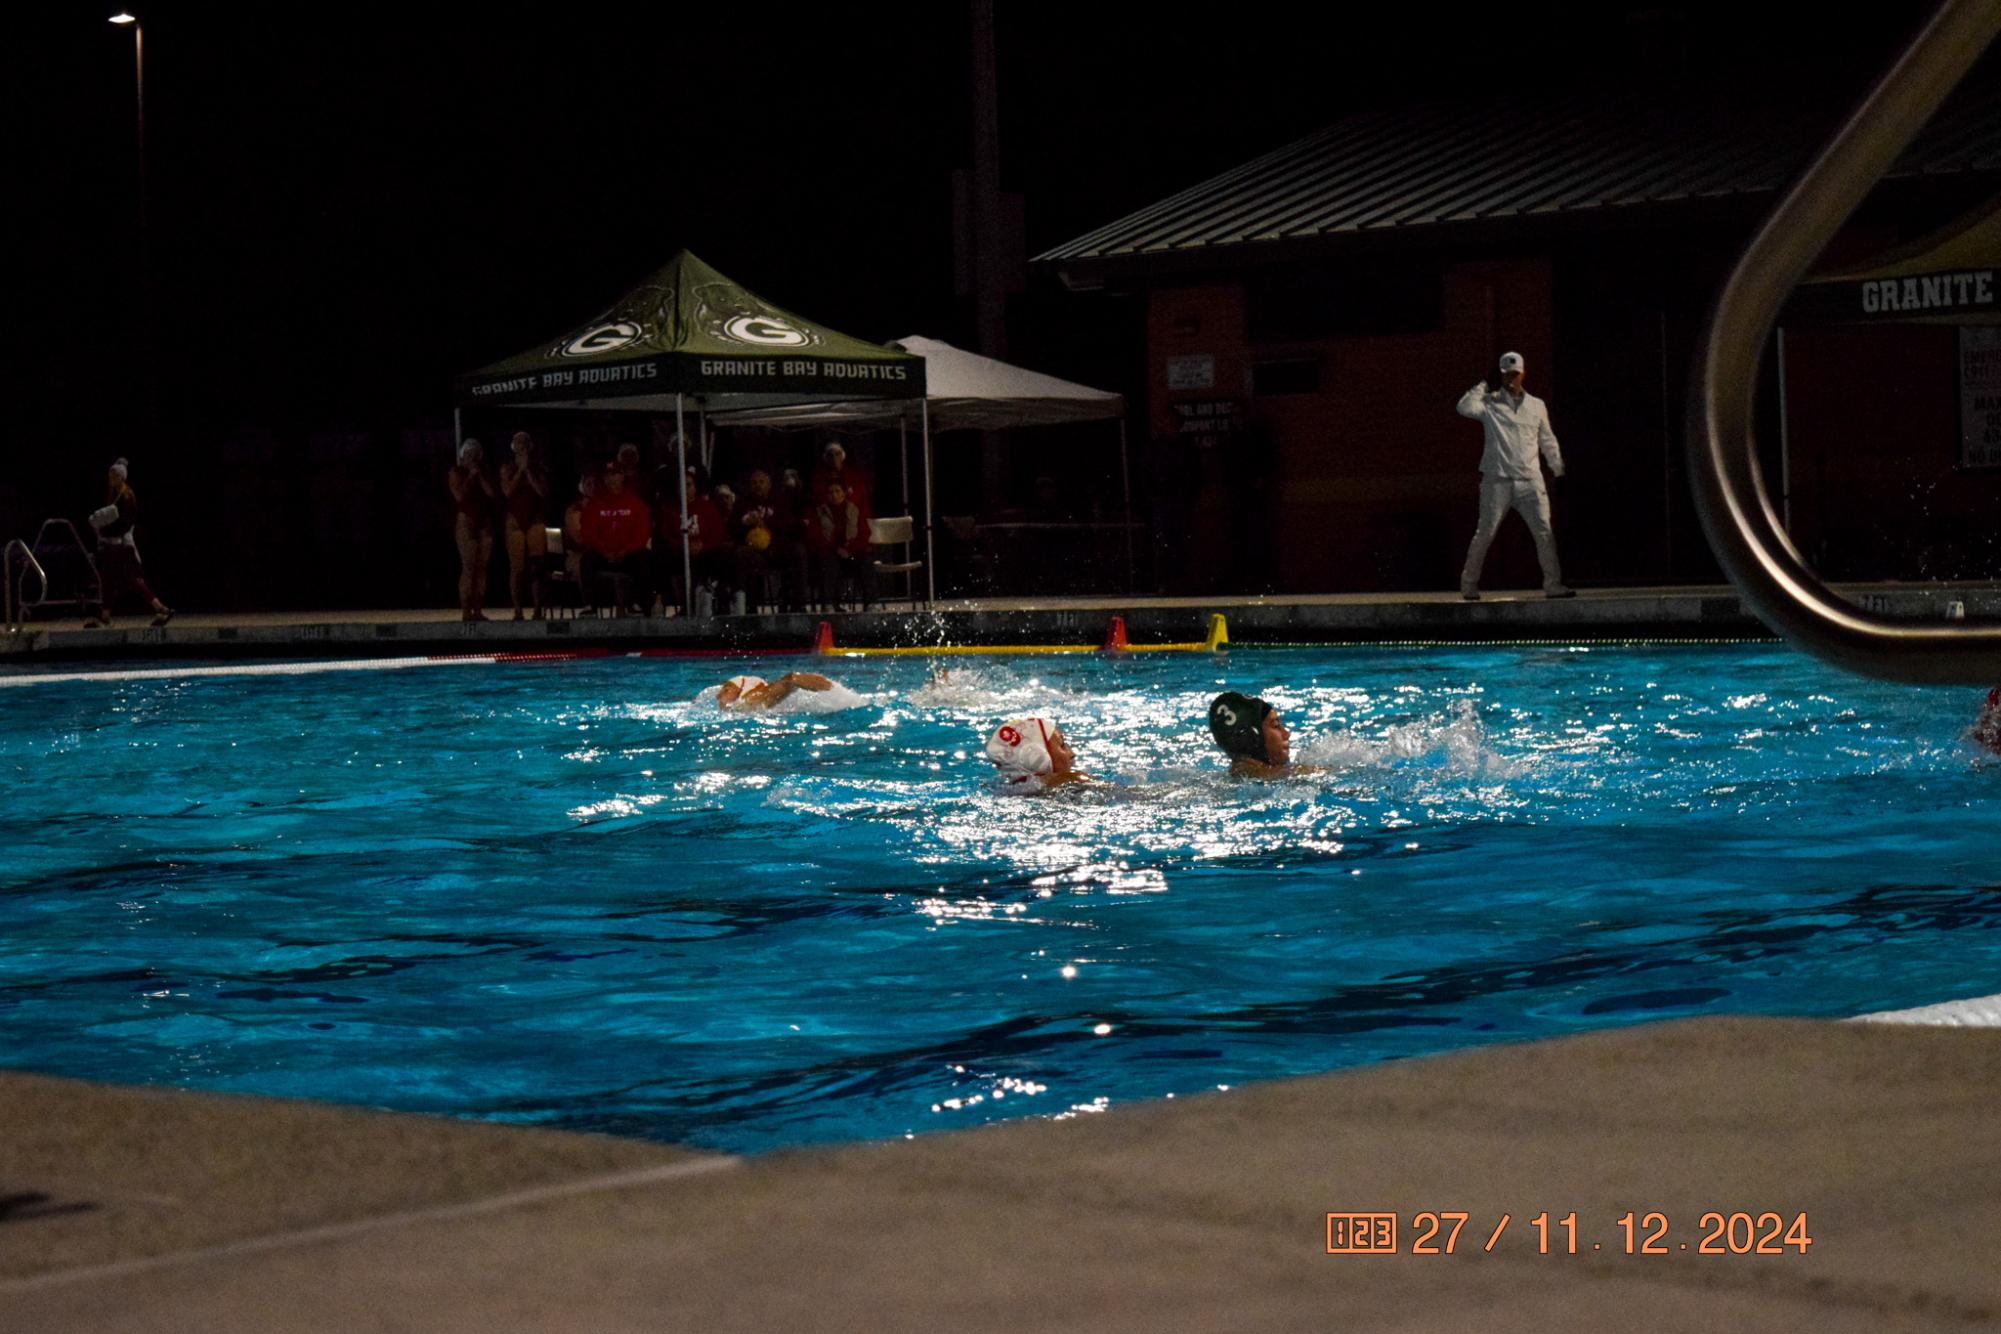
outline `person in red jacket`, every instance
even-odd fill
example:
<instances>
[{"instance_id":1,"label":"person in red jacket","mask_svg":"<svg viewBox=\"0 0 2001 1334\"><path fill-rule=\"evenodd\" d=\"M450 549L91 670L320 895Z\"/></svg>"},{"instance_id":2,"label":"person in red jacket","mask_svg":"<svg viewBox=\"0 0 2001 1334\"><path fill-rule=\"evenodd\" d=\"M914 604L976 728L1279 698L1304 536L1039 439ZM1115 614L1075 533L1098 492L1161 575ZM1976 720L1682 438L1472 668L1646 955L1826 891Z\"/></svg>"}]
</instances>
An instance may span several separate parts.
<instances>
[{"instance_id":1,"label":"person in red jacket","mask_svg":"<svg viewBox=\"0 0 2001 1334\"><path fill-rule=\"evenodd\" d=\"M614 468L607 471L600 489L583 503L580 526L585 550L581 569L587 589L602 579L614 580L606 598L597 605L635 611L651 600L646 590L647 549L652 535L652 514L644 499L628 489L624 471ZM622 600L615 579L621 577L630 581Z\"/></svg>"},{"instance_id":2,"label":"person in red jacket","mask_svg":"<svg viewBox=\"0 0 2001 1334\"><path fill-rule=\"evenodd\" d=\"M822 461L814 473L811 493L813 506L825 505L828 501L830 488L838 485L843 489L847 502L856 507L864 523L873 516L871 488L861 470L847 467L847 450L837 442L829 441L823 449Z\"/></svg>"}]
</instances>

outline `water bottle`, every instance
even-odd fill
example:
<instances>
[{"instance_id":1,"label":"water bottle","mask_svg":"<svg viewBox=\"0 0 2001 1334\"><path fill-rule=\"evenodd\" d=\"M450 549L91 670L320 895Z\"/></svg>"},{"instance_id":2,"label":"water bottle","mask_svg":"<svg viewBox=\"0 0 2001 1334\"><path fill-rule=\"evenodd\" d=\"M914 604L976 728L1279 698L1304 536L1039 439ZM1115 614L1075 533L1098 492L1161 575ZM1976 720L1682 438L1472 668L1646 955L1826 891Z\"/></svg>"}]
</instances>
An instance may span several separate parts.
<instances>
[{"instance_id":1,"label":"water bottle","mask_svg":"<svg viewBox=\"0 0 2001 1334\"><path fill-rule=\"evenodd\" d=\"M699 618L708 618L714 615L714 592L711 585L703 584L697 587L694 597L694 615Z\"/></svg>"}]
</instances>

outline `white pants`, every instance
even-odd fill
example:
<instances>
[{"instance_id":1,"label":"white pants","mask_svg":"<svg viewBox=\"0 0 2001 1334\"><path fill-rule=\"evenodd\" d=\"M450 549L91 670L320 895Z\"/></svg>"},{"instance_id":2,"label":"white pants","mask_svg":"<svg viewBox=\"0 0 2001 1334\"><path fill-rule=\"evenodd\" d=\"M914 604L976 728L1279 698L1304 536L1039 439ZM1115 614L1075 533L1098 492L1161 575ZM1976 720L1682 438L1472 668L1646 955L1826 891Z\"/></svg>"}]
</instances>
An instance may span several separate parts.
<instances>
[{"instance_id":1,"label":"white pants","mask_svg":"<svg viewBox=\"0 0 2001 1334\"><path fill-rule=\"evenodd\" d=\"M1496 532L1511 508L1519 512L1528 526L1535 543L1546 592L1556 592L1563 587L1550 516L1549 502L1543 479L1539 475L1531 479L1482 479L1479 522L1461 574L1461 592L1477 591L1484 563Z\"/></svg>"}]
</instances>

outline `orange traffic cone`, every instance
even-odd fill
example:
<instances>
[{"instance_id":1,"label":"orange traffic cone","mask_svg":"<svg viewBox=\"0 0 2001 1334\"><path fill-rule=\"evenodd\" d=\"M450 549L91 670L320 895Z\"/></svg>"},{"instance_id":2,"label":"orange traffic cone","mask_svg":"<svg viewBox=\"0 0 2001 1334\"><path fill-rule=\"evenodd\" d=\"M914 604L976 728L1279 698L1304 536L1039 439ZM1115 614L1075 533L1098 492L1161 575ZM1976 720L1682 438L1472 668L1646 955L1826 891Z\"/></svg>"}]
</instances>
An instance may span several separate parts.
<instances>
[{"instance_id":1,"label":"orange traffic cone","mask_svg":"<svg viewBox=\"0 0 2001 1334\"><path fill-rule=\"evenodd\" d=\"M819 623L812 650L815 655L830 655L835 653L833 630L830 622L824 620Z\"/></svg>"},{"instance_id":2,"label":"orange traffic cone","mask_svg":"<svg viewBox=\"0 0 2001 1334\"><path fill-rule=\"evenodd\" d=\"M1123 652L1130 647L1122 615L1113 615L1109 622L1101 651L1108 653Z\"/></svg>"}]
</instances>

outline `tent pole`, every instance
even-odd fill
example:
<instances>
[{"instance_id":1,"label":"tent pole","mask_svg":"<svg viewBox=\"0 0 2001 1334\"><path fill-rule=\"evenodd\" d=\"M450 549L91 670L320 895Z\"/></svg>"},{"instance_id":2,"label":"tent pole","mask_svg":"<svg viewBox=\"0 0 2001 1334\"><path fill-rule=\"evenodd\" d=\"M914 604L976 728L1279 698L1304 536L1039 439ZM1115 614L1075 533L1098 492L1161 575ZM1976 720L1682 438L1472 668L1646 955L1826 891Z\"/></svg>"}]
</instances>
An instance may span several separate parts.
<instances>
[{"instance_id":1,"label":"tent pole","mask_svg":"<svg viewBox=\"0 0 2001 1334\"><path fill-rule=\"evenodd\" d=\"M1129 595L1134 593L1136 580L1135 571L1133 521L1126 420L1123 415L1119 419L1119 436L1122 484L1124 503L1124 524Z\"/></svg>"},{"instance_id":2,"label":"tent pole","mask_svg":"<svg viewBox=\"0 0 2001 1334\"><path fill-rule=\"evenodd\" d=\"M458 449L463 443L462 410L455 407L453 413L453 444L454 458Z\"/></svg>"},{"instance_id":3,"label":"tent pole","mask_svg":"<svg viewBox=\"0 0 2001 1334\"><path fill-rule=\"evenodd\" d=\"M681 514L681 543L684 572L684 615L693 615L692 562L688 526L691 517L686 497L686 446L684 430L684 399L682 393L676 392L676 435L677 469L675 484L679 490L678 503Z\"/></svg>"},{"instance_id":4,"label":"tent pole","mask_svg":"<svg viewBox=\"0 0 2001 1334\"><path fill-rule=\"evenodd\" d=\"M933 512L932 450L927 398L920 400L921 426L925 489L925 521L927 592L927 607L936 604L936 567L933 534L934 519Z\"/></svg>"},{"instance_id":5,"label":"tent pole","mask_svg":"<svg viewBox=\"0 0 2001 1334\"><path fill-rule=\"evenodd\" d=\"M713 473L714 468L712 442L706 417L705 401L698 400L697 408L698 416L698 436L700 443L701 466L710 472L712 484L714 480Z\"/></svg>"},{"instance_id":6,"label":"tent pole","mask_svg":"<svg viewBox=\"0 0 2001 1334\"><path fill-rule=\"evenodd\" d=\"M1778 394L1780 468L1780 506L1782 530L1789 538L1792 534L1791 515L1791 468L1788 411L1786 342L1786 329L1780 326L1775 332Z\"/></svg>"},{"instance_id":7,"label":"tent pole","mask_svg":"<svg viewBox=\"0 0 2001 1334\"><path fill-rule=\"evenodd\" d=\"M911 510L908 471L907 408L898 413L900 476L900 491L903 513L907 516L911 514ZM909 564L912 542L906 541L903 545L901 559L903 563ZM914 598L911 575L906 571L906 593Z\"/></svg>"}]
</instances>

